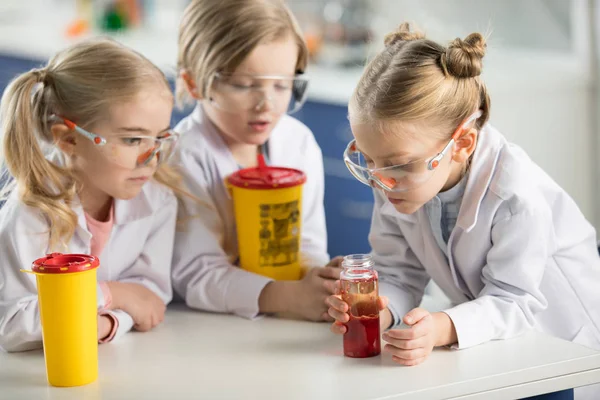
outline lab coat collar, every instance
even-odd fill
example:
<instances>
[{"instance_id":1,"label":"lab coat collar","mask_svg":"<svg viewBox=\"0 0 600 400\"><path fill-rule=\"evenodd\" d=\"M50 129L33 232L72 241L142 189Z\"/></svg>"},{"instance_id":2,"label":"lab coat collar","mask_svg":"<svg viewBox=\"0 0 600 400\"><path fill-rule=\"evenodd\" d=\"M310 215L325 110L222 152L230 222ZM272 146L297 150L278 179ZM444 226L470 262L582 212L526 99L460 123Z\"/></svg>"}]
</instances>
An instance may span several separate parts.
<instances>
[{"instance_id":1,"label":"lab coat collar","mask_svg":"<svg viewBox=\"0 0 600 400\"><path fill-rule=\"evenodd\" d=\"M218 129L206 115L200 102L198 102L192 113L192 118L195 123L203 128L200 131L206 139L209 145L215 150L227 148L227 146Z\"/></svg>"},{"instance_id":2,"label":"lab coat collar","mask_svg":"<svg viewBox=\"0 0 600 400\"><path fill-rule=\"evenodd\" d=\"M210 119L206 115L201 102L198 102L192 114L192 119L199 128L195 131L201 133L205 140L206 144L210 148L210 152L217 155L219 159L228 160L229 164L229 168L232 172L238 169L238 165L230 151L229 148L218 129Z\"/></svg>"},{"instance_id":3,"label":"lab coat collar","mask_svg":"<svg viewBox=\"0 0 600 400\"><path fill-rule=\"evenodd\" d=\"M489 187L496 169L497 164L502 148L506 143L505 139L492 127L488 124L481 129L478 135L478 143L471 162L470 170L464 195L456 224L458 226L467 232L471 230L476 224L482 202Z\"/></svg>"}]
</instances>

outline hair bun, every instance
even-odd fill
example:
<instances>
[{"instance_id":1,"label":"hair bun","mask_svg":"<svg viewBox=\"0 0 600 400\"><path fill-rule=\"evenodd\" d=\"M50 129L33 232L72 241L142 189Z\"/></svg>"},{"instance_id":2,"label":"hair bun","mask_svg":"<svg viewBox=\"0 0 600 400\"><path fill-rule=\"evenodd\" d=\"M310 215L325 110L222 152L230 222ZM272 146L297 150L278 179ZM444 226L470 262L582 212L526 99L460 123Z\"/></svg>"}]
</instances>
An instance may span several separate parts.
<instances>
[{"instance_id":1,"label":"hair bun","mask_svg":"<svg viewBox=\"0 0 600 400\"><path fill-rule=\"evenodd\" d=\"M412 32L411 27L408 22L404 22L393 32L386 35L384 39L384 43L386 47L391 46L399 42L403 42L424 39L425 35L421 32L417 30L413 31Z\"/></svg>"},{"instance_id":2,"label":"hair bun","mask_svg":"<svg viewBox=\"0 0 600 400\"><path fill-rule=\"evenodd\" d=\"M451 42L446 51L441 57L441 64L443 69L446 74L459 78L471 78L479 76L482 70L482 60L485 55L486 49L486 42L484 37L479 33L472 33L464 39L457 38Z\"/></svg>"},{"instance_id":3,"label":"hair bun","mask_svg":"<svg viewBox=\"0 0 600 400\"><path fill-rule=\"evenodd\" d=\"M37 68L33 69L30 71L33 75L38 83L46 83L47 78L48 74L48 70L47 66L42 68Z\"/></svg>"}]
</instances>

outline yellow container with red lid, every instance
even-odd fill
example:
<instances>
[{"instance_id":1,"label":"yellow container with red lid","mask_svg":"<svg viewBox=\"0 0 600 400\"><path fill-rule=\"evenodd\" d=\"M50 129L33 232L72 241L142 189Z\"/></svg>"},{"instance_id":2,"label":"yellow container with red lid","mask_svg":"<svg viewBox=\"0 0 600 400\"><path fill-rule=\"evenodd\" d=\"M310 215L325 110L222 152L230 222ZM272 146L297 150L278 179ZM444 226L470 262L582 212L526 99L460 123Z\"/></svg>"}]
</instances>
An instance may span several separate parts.
<instances>
[{"instance_id":1,"label":"yellow container with red lid","mask_svg":"<svg viewBox=\"0 0 600 400\"><path fill-rule=\"evenodd\" d=\"M296 280L302 277L302 266L300 260L300 249L302 222L302 190L307 177L301 170L289 168L266 166L263 158L260 154L258 167L239 170L228 177L226 182L233 200L240 260L240 268L278 280Z\"/></svg>"},{"instance_id":2,"label":"yellow container with red lid","mask_svg":"<svg viewBox=\"0 0 600 400\"><path fill-rule=\"evenodd\" d=\"M91 255L54 253L34 261L30 272L36 275L47 377L49 385L62 387L81 386L95 381L98 376L97 287L97 269L99 265L99 259Z\"/></svg>"}]
</instances>

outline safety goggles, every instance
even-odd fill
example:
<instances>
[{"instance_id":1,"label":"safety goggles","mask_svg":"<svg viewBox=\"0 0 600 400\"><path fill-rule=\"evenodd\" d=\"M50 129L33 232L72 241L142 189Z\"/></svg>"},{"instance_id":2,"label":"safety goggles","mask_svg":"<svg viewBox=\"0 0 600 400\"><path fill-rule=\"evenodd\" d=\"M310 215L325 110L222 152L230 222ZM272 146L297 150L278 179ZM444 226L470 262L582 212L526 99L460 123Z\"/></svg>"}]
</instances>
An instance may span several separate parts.
<instances>
[{"instance_id":1,"label":"safety goggles","mask_svg":"<svg viewBox=\"0 0 600 400\"><path fill-rule=\"evenodd\" d=\"M73 122L63 117L53 116L52 120L63 122L69 129L73 130L93 142L98 150L111 162L124 168L133 169L147 165L156 158L157 166L167 161L173 153L179 135L171 130L165 131L159 137L147 136L137 136L123 135L111 137L104 137L88 131L80 127Z\"/></svg>"},{"instance_id":2,"label":"safety goggles","mask_svg":"<svg viewBox=\"0 0 600 400\"><path fill-rule=\"evenodd\" d=\"M264 75L248 75L216 73L207 97L215 107L225 111L234 113L238 112L253 111L259 112L264 109L269 109L279 113L293 113L299 110L305 102L308 85L308 78L300 75L292 76Z\"/></svg>"},{"instance_id":3,"label":"safety goggles","mask_svg":"<svg viewBox=\"0 0 600 400\"><path fill-rule=\"evenodd\" d=\"M417 187L425 183L431 178L445 156L452 148L457 139L463 134L469 124L481 117L482 111L478 110L466 119L455 131L450 140L440 152L432 158L415 160L405 164L379 168L369 168L363 154L357 149L355 140L352 140L348 145L344 153L344 160L347 167L354 177L364 184L392 192L403 192Z\"/></svg>"}]
</instances>

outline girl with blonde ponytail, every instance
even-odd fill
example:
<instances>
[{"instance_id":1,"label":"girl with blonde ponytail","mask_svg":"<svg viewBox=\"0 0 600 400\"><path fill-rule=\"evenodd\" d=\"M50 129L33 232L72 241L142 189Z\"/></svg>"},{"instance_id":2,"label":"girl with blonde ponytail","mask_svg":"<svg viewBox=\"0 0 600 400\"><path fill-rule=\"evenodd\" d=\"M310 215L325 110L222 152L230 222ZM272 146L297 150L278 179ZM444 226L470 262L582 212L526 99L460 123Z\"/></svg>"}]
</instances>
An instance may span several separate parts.
<instances>
[{"instance_id":1,"label":"girl with blonde ponytail","mask_svg":"<svg viewBox=\"0 0 600 400\"><path fill-rule=\"evenodd\" d=\"M415 365L424 361L435 346L451 345L458 350L493 340L512 338L532 328L600 350L600 310L596 293L600 283L600 262L596 246L596 233L571 198L518 147L510 143L489 123L490 101L481 73L486 44L483 35L474 33L443 46L402 24L397 31L385 37L386 48L368 64L349 103L349 119L354 137L344 153L345 162L357 180L374 188L375 201L370 239L374 261L380 280L381 328L390 330L382 335L387 344L384 351L400 364ZM443 290L454 305L439 313L418 308L426 286L431 279ZM349 307L337 296L329 296L329 314L336 319L331 329L336 333L345 333Z\"/></svg>"},{"instance_id":2,"label":"girl with blonde ponytail","mask_svg":"<svg viewBox=\"0 0 600 400\"><path fill-rule=\"evenodd\" d=\"M111 40L97 39L72 46L53 57L45 67L28 71L12 81L2 96L0 115L2 138L1 166L11 177L0 193L6 202L0 210L0 348L6 351L22 351L42 346L35 278L19 271L47 253L62 252L92 254L100 258L98 298L99 342L109 341L133 328L145 332L162 321L166 305L172 298L170 266L177 211L176 193L183 193L177 175L165 165L179 136L168 128L174 100L163 73L141 55Z\"/></svg>"}]
</instances>

